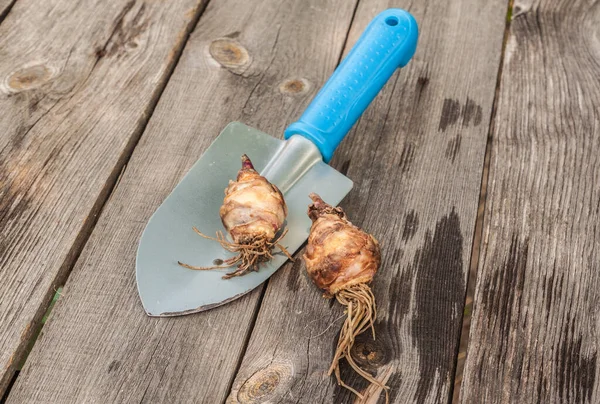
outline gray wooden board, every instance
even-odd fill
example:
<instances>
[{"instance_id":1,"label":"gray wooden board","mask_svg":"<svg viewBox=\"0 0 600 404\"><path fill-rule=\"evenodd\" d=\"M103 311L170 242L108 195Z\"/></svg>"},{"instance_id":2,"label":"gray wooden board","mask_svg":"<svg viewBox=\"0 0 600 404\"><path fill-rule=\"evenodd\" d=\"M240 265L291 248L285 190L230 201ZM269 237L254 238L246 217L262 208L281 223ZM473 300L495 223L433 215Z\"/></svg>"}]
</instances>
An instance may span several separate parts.
<instances>
[{"instance_id":1,"label":"gray wooden board","mask_svg":"<svg viewBox=\"0 0 600 404\"><path fill-rule=\"evenodd\" d=\"M505 25L506 3L500 0L482 3L473 0L424 2L361 0L347 43L350 48L373 15L391 5L408 9L419 22L421 35L416 55L407 67L395 75L336 153L332 164L355 181L355 187L342 204L351 220L375 236L382 245L383 262L372 286L378 305L377 338L374 342L367 332L358 339L355 351L356 361L388 382L392 401L397 403L449 402L458 345L473 233L477 213L481 176ZM298 263L281 268L269 282L249 344L228 402L351 403L354 399L352 393L337 386L334 378L326 376L342 321L343 310L337 302L323 299L320 291L306 278L304 264ZM364 389L366 384L344 364L342 377L357 388Z\"/></svg>"},{"instance_id":2,"label":"gray wooden board","mask_svg":"<svg viewBox=\"0 0 600 404\"><path fill-rule=\"evenodd\" d=\"M600 324L599 307L600 295L600 1L550 1L515 1L504 61L497 113L493 127L493 139L483 239L467 360L461 396L464 403L596 403L600 401L598 358Z\"/></svg>"},{"instance_id":3,"label":"gray wooden board","mask_svg":"<svg viewBox=\"0 0 600 404\"><path fill-rule=\"evenodd\" d=\"M0 236L0 392L4 390L57 287L65 278L89 233L99 211L140 134L173 67L186 38L203 6L203 0L186 0L171 4L153 2L113 0L109 1L21 0L16 2L0 27Z\"/></svg>"},{"instance_id":4,"label":"gray wooden board","mask_svg":"<svg viewBox=\"0 0 600 404\"><path fill-rule=\"evenodd\" d=\"M58 301L8 399L9 403L34 402L194 402L217 403L225 400L260 300L261 288L230 304L206 312L179 318L148 318L144 312L135 287L134 263L137 244L147 220L180 179L229 121L238 120L280 137L288 122L298 117L304 107L333 70L340 56L354 9L354 3L342 0L328 2L268 0L260 3L229 0L214 0L209 3L188 43L144 133L68 280Z\"/></svg>"}]
</instances>

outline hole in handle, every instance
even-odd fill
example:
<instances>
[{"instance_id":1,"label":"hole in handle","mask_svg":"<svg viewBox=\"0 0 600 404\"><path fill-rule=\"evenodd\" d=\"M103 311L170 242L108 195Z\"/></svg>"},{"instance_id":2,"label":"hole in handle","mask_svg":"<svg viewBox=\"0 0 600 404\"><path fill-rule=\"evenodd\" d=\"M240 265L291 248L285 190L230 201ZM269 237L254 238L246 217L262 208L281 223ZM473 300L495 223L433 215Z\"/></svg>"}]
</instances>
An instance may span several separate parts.
<instances>
[{"instance_id":1,"label":"hole in handle","mask_svg":"<svg viewBox=\"0 0 600 404\"><path fill-rule=\"evenodd\" d=\"M398 18L394 16L391 16L385 19L385 23L390 26L394 26L398 25Z\"/></svg>"}]
</instances>

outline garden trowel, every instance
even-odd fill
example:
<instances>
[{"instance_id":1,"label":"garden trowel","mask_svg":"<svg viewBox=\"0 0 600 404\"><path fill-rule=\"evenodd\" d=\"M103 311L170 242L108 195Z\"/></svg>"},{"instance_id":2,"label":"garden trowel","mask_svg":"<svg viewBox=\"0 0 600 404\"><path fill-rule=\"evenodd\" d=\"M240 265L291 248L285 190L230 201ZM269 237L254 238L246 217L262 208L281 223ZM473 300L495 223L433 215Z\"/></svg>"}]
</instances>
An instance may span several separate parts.
<instances>
[{"instance_id":1,"label":"garden trowel","mask_svg":"<svg viewBox=\"0 0 600 404\"><path fill-rule=\"evenodd\" d=\"M306 213L310 200L308 195L314 191L330 204L337 205L352 188L352 181L326 164L330 160L335 149L373 99L397 69L406 65L415 53L418 34L416 21L408 12L398 9L388 9L373 19L355 45L311 103L299 120L286 129L283 141L237 122L229 123L149 220L141 239L136 258L136 274L138 289L146 313L151 316L177 316L202 311L227 303L249 292L270 277L287 259L284 254L275 254L274 259L261 265L258 271L229 279L222 279L222 275L236 268L197 271L178 266L178 261L204 267L219 265L219 260L233 256L216 241L199 237L192 228L197 227L204 234L214 236L217 231L224 231L219 214L219 209L223 202L223 191L241 167L240 156L247 153L257 170L280 189L288 206L287 233L280 243L292 254L307 240L311 223Z\"/></svg>"}]
</instances>

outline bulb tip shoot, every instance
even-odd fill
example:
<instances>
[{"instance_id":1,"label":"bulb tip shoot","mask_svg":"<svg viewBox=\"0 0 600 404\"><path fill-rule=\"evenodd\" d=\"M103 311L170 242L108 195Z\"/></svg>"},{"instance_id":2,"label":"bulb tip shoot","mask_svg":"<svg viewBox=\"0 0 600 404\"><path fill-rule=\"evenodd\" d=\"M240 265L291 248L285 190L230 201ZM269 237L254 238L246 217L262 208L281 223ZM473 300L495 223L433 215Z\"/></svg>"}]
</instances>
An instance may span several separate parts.
<instances>
[{"instance_id":1,"label":"bulb tip shoot","mask_svg":"<svg viewBox=\"0 0 600 404\"><path fill-rule=\"evenodd\" d=\"M313 202L308 208L308 215L314 223L319 217L328 214L333 214L338 216L343 219L346 219L346 215L342 209L338 207L334 207L323 201L323 200L318 194L314 193L310 193L309 196Z\"/></svg>"},{"instance_id":2,"label":"bulb tip shoot","mask_svg":"<svg viewBox=\"0 0 600 404\"><path fill-rule=\"evenodd\" d=\"M245 170L254 170L254 167L249 157L245 154L244 153L241 157L242 165L242 169Z\"/></svg>"}]
</instances>

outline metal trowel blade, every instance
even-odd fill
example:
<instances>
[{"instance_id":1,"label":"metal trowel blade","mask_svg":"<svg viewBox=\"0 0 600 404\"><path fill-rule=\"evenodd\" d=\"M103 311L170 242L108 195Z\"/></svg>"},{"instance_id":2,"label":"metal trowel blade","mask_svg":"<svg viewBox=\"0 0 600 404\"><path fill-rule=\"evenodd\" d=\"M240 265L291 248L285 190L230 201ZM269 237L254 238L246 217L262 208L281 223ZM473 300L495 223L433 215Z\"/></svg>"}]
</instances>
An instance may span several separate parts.
<instances>
[{"instance_id":1,"label":"metal trowel blade","mask_svg":"<svg viewBox=\"0 0 600 404\"><path fill-rule=\"evenodd\" d=\"M136 278L139 293L146 313L151 316L176 316L207 310L229 302L249 292L270 277L288 259L284 254L276 252L274 259L261 265L260 270L243 276L224 280L222 276L236 268L209 270L191 270L178 265L178 261L201 267L215 265L215 259L225 259L234 255L222 248L218 242L200 237L192 230L193 225L206 235L215 236L217 231L224 231L218 211L223 203L224 191L230 179L235 179L240 166L240 155L247 154L260 173L281 151L286 142L234 121L226 127L152 216L143 233L138 249L136 261ZM319 161L305 172L296 174L293 165L277 164L278 170L290 170L291 176L298 175L289 188L283 192L288 208L287 226L288 232L280 242L292 254L299 249L308 237L311 222L306 213L311 200L308 196L313 191L333 205L337 205L352 188L352 181L323 162Z\"/></svg>"}]
</instances>

